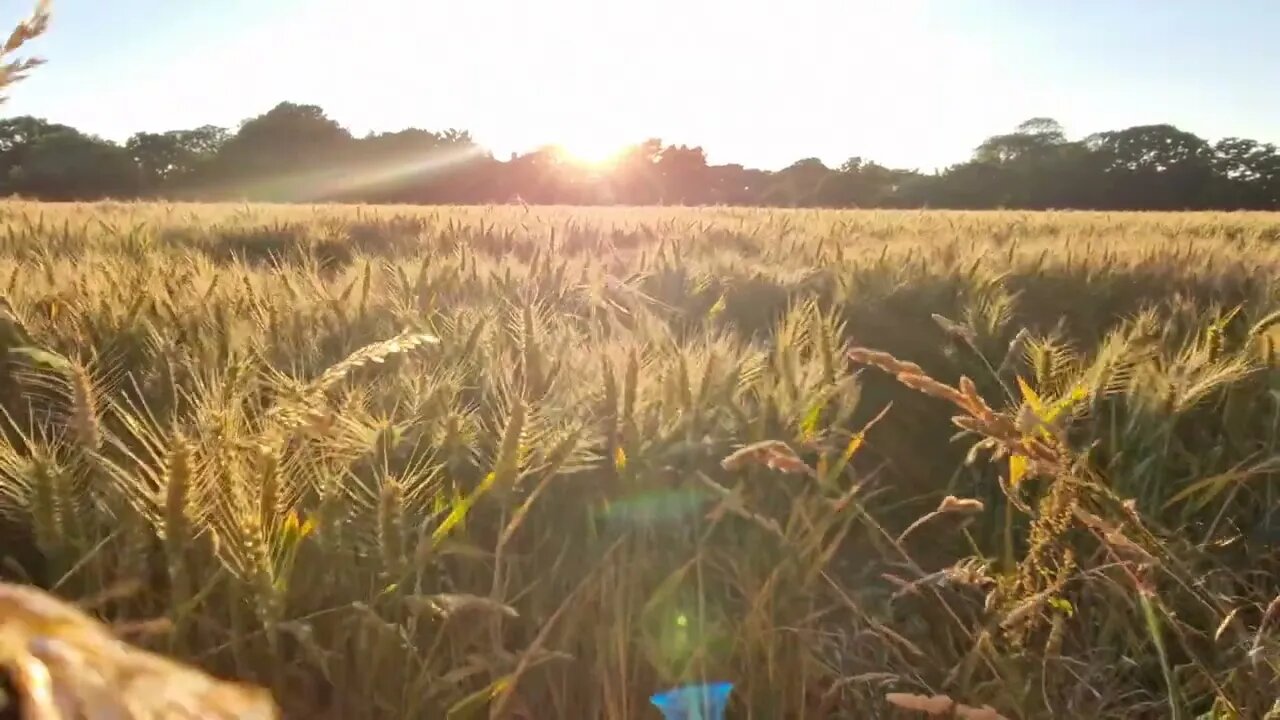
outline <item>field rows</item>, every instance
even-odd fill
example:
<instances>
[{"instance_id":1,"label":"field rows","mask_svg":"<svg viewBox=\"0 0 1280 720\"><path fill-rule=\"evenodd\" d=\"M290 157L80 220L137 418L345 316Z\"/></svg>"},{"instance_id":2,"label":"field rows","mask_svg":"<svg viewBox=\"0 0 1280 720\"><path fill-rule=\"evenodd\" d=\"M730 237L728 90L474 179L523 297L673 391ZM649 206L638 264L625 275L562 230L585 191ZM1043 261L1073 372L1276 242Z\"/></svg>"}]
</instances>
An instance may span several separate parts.
<instances>
[{"instance_id":1,"label":"field rows","mask_svg":"<svg viewBox=\"0 0 1280 720\"><path fill-rule=\"evenodd\" d=\"M1276 473L1280 468L1280 216L1261 214L946 213L688 209L462 208L0 204L0 395L6 415L0 457L0 572L83 599L134 582L100 611L112 621L167 618L170 631L145 643L217 672L270 686L291 717L650 718L650 694L688 681L734 681L731 718L896 717L887 693L940 694L1011 717L1263 717L1275 699Z\"/></svg>"}]
</instances>

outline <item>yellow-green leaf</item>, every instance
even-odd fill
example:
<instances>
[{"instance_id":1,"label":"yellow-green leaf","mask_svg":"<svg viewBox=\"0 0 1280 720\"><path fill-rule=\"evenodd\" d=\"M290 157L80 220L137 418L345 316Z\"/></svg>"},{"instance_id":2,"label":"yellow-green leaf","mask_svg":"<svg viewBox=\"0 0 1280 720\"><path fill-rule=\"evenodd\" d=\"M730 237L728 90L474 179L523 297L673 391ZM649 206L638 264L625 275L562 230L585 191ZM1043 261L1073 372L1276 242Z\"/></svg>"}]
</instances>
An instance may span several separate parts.
<instances>
[{"instance_id":1,"label":"yellow-green leaf","mask_svg":"<svg viewBox=\"0 0 1280 720\"><path fill-rule=\"evenodd\" d=\"M446 713L447 720L463 720L469 718L476 718L487 716L486 709L493 701L509 692L513 686L512 677L508 675L499 678L487 686L467 696L450 707Z\"/></svg>"},{"instance_id":2,"label":"yellow-green leaf","mask_svg":"<svg viewBox=\"0 0 1280 720\"><path fill-rule=\"evenodd\" d=\"M853 435L843 452L832 466L828 467L824 467L821 476L824 481L830 481L844 471L848 464L858 451L864 442L866 430L865 429L858 432Z\"/></svg>"},{"instance_id":3,"label":"yellow-green leaf","mask_svg":"<svg viewBox=\"0 0 1280 720\"><path fill-rule=\"evenodd\" d=\"M1016 488L1026 475L1028 470L1029 462L1027 457L1019 454L1011 454L1009 460L1009 478L1010 486Z\"/></svg>"},{"instance_id":4,"label":"yellow-green leaf","mask_svg":"<svg viewBox=\"0 0 1280 720\"><path fill-rule=\"evenodd\" d=\"M432 533L433 543L438 543L448 536L450 532L465 521L471 507L477 499L491 488L498 477L495 472L489 472L471 496L459 496L455 498L449 513L438 528Z\"/></svg>"},{"instance_id":5,"label":"yellow-green leaf","mask_svg":"<svg viewBox=\"0 0 1280 720\"><path fill-rule=\"evenodd\" d=\"M283 536L291 538L300 535L300 522L298 514L296 510L291 510L286 517L282 529Z\"/></svg>"},{"instance_id":6,"label":"yellow-green leaf","mask_svg":"<svg viewBox=\"0 0 1280 720\"><path fill-rule=\"evenodd\" d=\"M24 357L27 361L53 369L68 370L72 363L63 356L51 351L36 347L13 347L8 350L9 355Z\"/></svg>"},{"instance_id":7,"label":"yellow-green leaf","mask_svg":"<svg viewBox=\"0 0 1280 720\"><path fill-rule=\"evenodd\" d=\"M846 464L853 458L865 441L865 430L857 433L852 436L841 457L842 464Z\"/></svg>"},{"instance_id":8,"label":"yellow-green leaf","mask_svg":"<svg viewBox=\"0 0 1280 720\"><path fill-rule=\"evenodd\" d=\"M843 452L830 469L821 475L825 482L841 474L863 445L868 432L887 414L892 404L886 406L861 429L851 437Z\"/></svg>"},{"instance_id":9,"label":"yellow-green leaf","mask_svg":"<svg viewBox=\"0 0 1280 720\"><path fill-rule=\"evenodd\" d=\"M1031 409L1035 412L1038 417L1042 417L1043 407L1043 403L1040 397L1022 377L1018 375L1017 380L1024 400Z\"/></svg>"},{"instance_id":10,"label":"yellow-green leaf","mask_svg":"<svg viewBox=\"0 0 1280 720\"><path fill-rule=\"evenodd\" d=\"M723 293L708 311L707 316L709 318L714 318L724 311L727 305L725 297Z\"/></svg>"},{"instance_id":11,"label":"yellow-green leaf","mask_svg":"<svg viewBox=\"0 0 1280 720\"><path fill-rule=\"evenodd\" d=\"M800 425L801 434L803 441L811 441L816 437L825 403L820 400L812 405L806 413Z\"/></svg>"},{"instance_id":12,"label":"yellow-green leaf","mask_svg":"<svg viewBox=\"0 0 1280 720\"><path fill-rule=\"evenodd\" d=\"M1046 407L1045 402L1020 375L1017 379L1025 403L1035 416L1038 426L1036 434L1048 439L1052 437L1049 426L1067 411L1079 403L1088 399L1089 391L1081 382L1074 386L1069 394Z\"/></svg>"},{"instance_id":13,"label":"yellow-green leaf","mask_svg":"<svg viewBox=\"0 0 1280 720\"><path fill-rule=\"evenodd\" d=\"M1074 614L1074 608L1071 602L1063 598L1057 597L1053 597L1048 600L1048 604L1053 608L1064 614L1068 617L1072 617Z\"/></svg>"},{"instance_id":14,"label":"yellow-green leaf","mask_svg":"<svg viewBox=\"0 0 1280 720\"><path fill-rule=\"evenodd\" d=\"M1066 397L1059 400L1046 412L1040 418L1046 423L1050 423L1056 420L1063 412L1088 399L1089 392L1087 387L1082 384L1077 384Z\"/></svg>"},{"instance_id":15,"label":"yellow-green leaf","mask_svg":"<svg viewBox=\"0 0 1280 720\"><path fill-rule=\"evenodd\" d=\"M615 447L613 460L616 471L624 471L627 465L627 456L624 449L621 446Z\"/></svg>"}]
</instances>

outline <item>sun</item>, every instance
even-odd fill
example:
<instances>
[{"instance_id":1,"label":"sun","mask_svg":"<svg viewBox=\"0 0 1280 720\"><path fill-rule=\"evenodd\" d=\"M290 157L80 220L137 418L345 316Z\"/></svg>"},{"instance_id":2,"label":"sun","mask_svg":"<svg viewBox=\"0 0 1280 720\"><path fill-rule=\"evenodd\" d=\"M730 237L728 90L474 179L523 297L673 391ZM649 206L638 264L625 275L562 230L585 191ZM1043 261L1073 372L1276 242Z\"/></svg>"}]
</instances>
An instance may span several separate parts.
<instances>
[{"instance_id":1,"label":"sun","mask_svg":"<svg viewBox=\"0 0 1280 720\"><path fill-rule=\"evenodd\" d=\"M599 168L608 167L615 162L625 149L625 144L603 138L581 137L560 142L557 146L566 158L574 163L588 167Z\"/></svg>"}]
</instances>

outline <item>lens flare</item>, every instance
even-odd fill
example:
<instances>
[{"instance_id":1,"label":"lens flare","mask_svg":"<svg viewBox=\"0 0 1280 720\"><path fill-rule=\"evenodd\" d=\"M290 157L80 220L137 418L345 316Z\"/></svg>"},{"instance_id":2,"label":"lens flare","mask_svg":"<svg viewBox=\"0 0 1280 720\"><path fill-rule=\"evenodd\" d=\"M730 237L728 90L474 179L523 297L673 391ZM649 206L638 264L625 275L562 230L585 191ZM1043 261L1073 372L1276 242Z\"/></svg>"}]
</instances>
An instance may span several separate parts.
<instances>
[{"instance_id":1,"label":"lens flare","mask_svg":"<svg viewBox=\"0 0 1280 720\"><path fill-rule=\"evenodd\" d=\"M653 695L651 701L662 713L665 720L723 720L728 700L734 684L727 682L716 683L687 685Z\"/></svg>"},{"instance_id":2,"label":"lens flare","mask_svg":"<svg viewBox=\"0 0 1280 720\"><path fill-rule=\"evenodd\" d=\"M246 183L232 183L227 186L211 187L204 190L213 194L226 194L296 201L317 201L396 184L412 179L426 181L484 155L485 151L479 145L463 144L456 147L444 148L428 153L356 168L347 167L340 164L258 178Z\"/></svg>"},{"instance_id":3,"label":"lens flare","mask_svg":"<svg viewBox=\"0 0 1280 720\"><path fill-rule=\"evenodd\" d=\"M699 513L709 500L709 494L699 489L687 489L685 490L660 490L641 493L615 500L604 509L603 515L608 521L633 526L653 526L665 524L675 524Z\"/></svg>"}]
</instances>

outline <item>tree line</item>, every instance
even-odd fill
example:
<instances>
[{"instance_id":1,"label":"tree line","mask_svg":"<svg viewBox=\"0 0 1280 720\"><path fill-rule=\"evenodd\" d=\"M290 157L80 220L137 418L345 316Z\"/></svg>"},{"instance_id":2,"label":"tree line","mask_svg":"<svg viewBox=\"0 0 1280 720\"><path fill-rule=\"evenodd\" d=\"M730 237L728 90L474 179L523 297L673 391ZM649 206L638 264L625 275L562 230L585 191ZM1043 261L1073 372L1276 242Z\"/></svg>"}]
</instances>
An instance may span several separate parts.
<instances>
[{"instance_id":1,"label":"tree line","mask_svg":"<svg viewBox=\"0 0 1280 720\"><path fill-rule=\"evenodd\" d=\"M969 160L932 173L892 168L856 156L834 169L815 158L802 159L779 171L765 171L736 164L710 165L702 148L650 139L625 148L611 162L596 166L581 164L553 145L500 160L479 146L467 131L410 129L356 137L316 106L286 102L231 129L211 126L157 133L139 132L122 144L28 115L0 120L0 195L47 200L73 200L147 198L321 202L415 203L702 204L810 207L1094 209L1280 209L1280 152L1274 144L1233 137L1211 142L1168 124L1135 126L1071 140L1055 120L1037 117L978 144Z\"/></svg>"}]
</instances>

